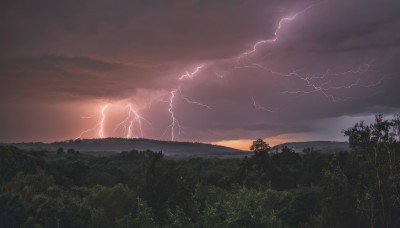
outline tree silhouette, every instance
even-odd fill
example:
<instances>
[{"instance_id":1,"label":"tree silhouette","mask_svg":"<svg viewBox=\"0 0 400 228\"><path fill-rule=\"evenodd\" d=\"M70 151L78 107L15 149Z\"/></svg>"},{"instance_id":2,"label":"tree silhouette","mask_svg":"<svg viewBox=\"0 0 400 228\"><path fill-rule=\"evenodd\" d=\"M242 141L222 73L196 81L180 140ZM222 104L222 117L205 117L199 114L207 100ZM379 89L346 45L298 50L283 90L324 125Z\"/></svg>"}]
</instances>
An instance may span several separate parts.
<instances>
[{"instance_id":1,"label":"tree silhouette","mask_svg":"<svg viewBox=\"0 0 400 228\"><path fill-rule=\"evenodd\" d=\"M266 152L268 152L271 148L265 141L261 139L257 139L256 141L253 141L253 143L251 147L250 148L251 151L255 153Z\"/></svg>"}]
</instances>

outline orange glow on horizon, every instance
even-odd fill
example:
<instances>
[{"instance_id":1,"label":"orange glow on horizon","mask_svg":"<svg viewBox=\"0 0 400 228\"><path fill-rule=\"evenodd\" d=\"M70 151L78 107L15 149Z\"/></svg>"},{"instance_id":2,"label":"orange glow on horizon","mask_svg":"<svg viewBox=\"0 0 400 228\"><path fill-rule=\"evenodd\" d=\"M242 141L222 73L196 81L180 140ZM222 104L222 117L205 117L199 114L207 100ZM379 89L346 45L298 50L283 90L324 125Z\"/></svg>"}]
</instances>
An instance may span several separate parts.
<instances>
[{"instance_id":1,"label":"orange glow on horizon","mask_svg":"<svg viewBox=\"0 0 400 228\"><path fill-rule=\"evenodd\" d=\"M211 142L211 144L223 146L229 147L241 150L249 151L249 149L253 141L254 140L225 140L221 141Z\"/></svg>"},{"instance_id":2,"label":"orange glow on horizon","mask_svg":"<svg viewBox=\"0 0 400 228\"><path fill-rule=\"evenodd\" d=\"M244 139L241 139L237 140L226 140L211 142L211 144L212 144L229 147L241 150L249 151L252 144L256 139L252 140ZM287 134L289 135L279 135L267 138L262 139L272 147L283 143L292 142L297 142L304 141L303 137L299 135L293 135Z\"/></svg>"}]
</instances>

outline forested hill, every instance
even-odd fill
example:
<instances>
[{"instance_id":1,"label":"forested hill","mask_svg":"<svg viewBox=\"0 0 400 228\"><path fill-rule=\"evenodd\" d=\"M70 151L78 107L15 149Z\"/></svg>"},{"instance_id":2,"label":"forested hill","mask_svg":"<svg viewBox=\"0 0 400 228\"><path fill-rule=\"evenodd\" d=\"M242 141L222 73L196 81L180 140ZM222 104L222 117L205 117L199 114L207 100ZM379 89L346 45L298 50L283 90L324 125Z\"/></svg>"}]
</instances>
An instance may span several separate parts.
<instances>
[{"instance_id":1,"label":"forested hill","mask_svg":"<svg viewBox=\"0 0 400 228\"><path fill-rule=\"evenodd\" d=\"M226 147L202 143L180 142L162 141L146 139L135 139L113 138L108 138L104 139L93 139L73 140L50 143L17 143L13 145L22 149L33 150L38 150L55 151L62 147L65 150L72 149L80 152L93 153L118 152L134 150L142 151L146 150L157 151L162 151L164 155L176 157L211 157L215 156L220 157L242 157L249 155L248 152Z\"/></svg>"}]
</instances>

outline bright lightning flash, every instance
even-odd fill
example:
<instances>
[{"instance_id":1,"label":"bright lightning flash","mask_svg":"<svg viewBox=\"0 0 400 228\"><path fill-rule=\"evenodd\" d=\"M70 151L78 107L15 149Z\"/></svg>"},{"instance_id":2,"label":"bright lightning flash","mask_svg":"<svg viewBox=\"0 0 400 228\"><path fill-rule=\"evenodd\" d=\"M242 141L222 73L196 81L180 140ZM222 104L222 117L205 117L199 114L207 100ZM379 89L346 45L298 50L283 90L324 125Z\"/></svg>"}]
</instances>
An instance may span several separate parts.
<instances>
[{"instance_id":1,"label":"bright lightning flash","mask_svg":"<svg viewBox=\"0 0 400 228\"><path fill-rule=\"evenodd\" d=\"M252 49L244 52L243 53L239 55L238 59L240 59L257 51L257 48L261 45L272 43L276 42L278 39L278 33L281 29L284 22L289 22L295 20L297 16L304 13L315 5L315 4L309 6L303 10L294 14L294 15L287 17L283 17L283 18L279 20L276 30L275 29L273 38L259 41L254 44Z\"/></svg>"},{"instance_id":2,"label":"bright lightning flash","mask_svg":"<svg viewBox=\"0 0 400 228\"><path fill-rule=\"evenodd\" d=\"M108 103L107 105L103 106L102 111L101 109L101 114L102 118L100 124L100 129L98 133L100 138L104 138L104 128L105 116L105 112L109 105Z\"/></svg>"},{"instance_id":3,"label":"bright lightning flash","mask_svg":"<svg viewBox=\"0 0 400 228\"><path fill-rule=\"evenodd\" d=\"M101 111L101 119L99 123L98 123L92 128L82 131L80 134L75 140L82 138L85 134L95 130L98 129L99 129L98 134L100 138L104 138L104 132L105 114L107 107L108 109L109 104L105 104L107 105L102 106Z\"/></svg>"},{"instance_id":4,"label":"bright lightning flash","mask_svg":"<svg viewBox=\"0 0 400 228\"><path fill-rule=\"evenodd\" d=\"M195 70L192 73L186 72L187 73L179 77L179 80L182 80L186 78L187 79L191 79L206 65L199 65L201 66L197 66Z\"/></svg>"},{"instance_id":5,"label":"bright lightning flash","mask_svg":"<svg viewBox=\"0 0 400 228\"><path fill-rule=\"evenodd\" d=\"M180 133L182 127L181 127L178 120L175 116L174 111L174 103L175 95L177 91L176 89L170 92L169 105L168 111L170 114L171 120L171 124L167 127L169 128L170 126L171 130L171 141L174 141L175 139L175 129L177 126Z\"/></svg>"},{"instance_id":6,"label":"bright lightning flash","mask_svg":"<svg viewBox=\"0 0 400 228\"><path fill-rule=\"evenodd\" d=\"M271 74L279 77L292 78L303 81L303 86L310 88L309 90L287 91L280 92L283 94L301 94L320 93L327 98L334 102L347 100L347 98L338 98L328 91L344 89L350 89L354 87L362 87L367 88L376 86L380 84L382 80L372 84L362 84L361 81L361 75L369 71L371 64L362 64L358 69L335 73L328 70L323 75L302 76L296 70L289 73L283 73L275 71L261 64L250 62L249 58L244 58L256 52L263 45L275 43L278 39L279 32L286 23L294 20L300 15L304 13L317 4L313 4L291 16L281 18L278 22L275 30L273 38L262 40L255 42L251 49L243 52L236 57L231 59L222 60L231 62L235 64L234 68L255 68L264 70ZM190 99L184 96L181 91L182 81L188 81L194 78L207 64L203 64L198 66L191 72L187 72L179 77L176 86L169 93L168 100L162 102L169 103L168 110L171 120L170 124L165 131L163 135L171 128L171 139L173 142L176 138L175 134L177 130L181 133L182 128L174 112L176 107L174 103L176 99L177 92L179 92L181 98L190 104L200 106L209 109L213 109L209 106ZM142 124L142 120L145 120L130 103L126 107L128 111L127 117L117 125L117 130L121 125L126 132L126 137L130 138L134 137L135 123L138 127L140 136L143 137ZM108 104L102 107L101 112L101 121L92 128L81 132L77 139L81 138L86 133L99 129L98 134L100 138L104 138L104 132L105 114ZM333 79L350 75L354 77L360 75L358 78L350 83L343 83L336 86ZM275 112L274 110L261 106L256 101L252 96L252 104L255 109L270 112ZM223 79L226 73L220 73L213 72L219 77ZM217 64L217 62L208 64L207 65Z\"/></svg>"},{"instance_id":7,"label":"bright lightning flash","mask_svg":"<svg viewBox=\"0 0 400 228\"><path fill-rule=\"evenodd\" d=\"M128 110L128 114L126 118L116 126L116 130L117 129L121 126L123 126L123 130L127 130L126 137L127 138L132 138L137 137L139 136L134 136L134 123L136 122L138 126L139 132L141 137L143 138L142 121L146 121L148 123L150 122L148 121L139 114L137 110L133 108L132 104L128 104L125 108Z\"/></svg>"}]
</instances>

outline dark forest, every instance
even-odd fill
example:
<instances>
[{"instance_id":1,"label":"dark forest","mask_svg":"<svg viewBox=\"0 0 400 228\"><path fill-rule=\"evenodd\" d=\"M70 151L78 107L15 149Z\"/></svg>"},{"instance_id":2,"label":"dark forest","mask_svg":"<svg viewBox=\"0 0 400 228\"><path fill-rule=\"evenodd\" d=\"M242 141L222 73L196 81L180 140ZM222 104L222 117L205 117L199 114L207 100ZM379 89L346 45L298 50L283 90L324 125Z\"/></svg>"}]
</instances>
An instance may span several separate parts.
<instances>
[{"instance_id":1,"label":"dark forest","mask_svg":"<svg viewBox=\"0 0 400 228\"><path fill-rule=\"evenodd\" d=\"M326 153L309 148L298 154L286 147L278 151L271 149L267 143L260 139L255 141L251 149L254 153L243 159L209 159L197 158L176 160L165 157L162 152L132 150L109 156L96 156L61 148L57 151L25 151L12 146L0 146L0 227L221 227L400 227L400 197L400 120L397 115L389 121L377 114L375 123L368 125L361 122L343 131L348 138L352 151L345 152Z\"/></svg>"}]
</instances>

